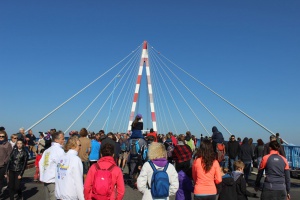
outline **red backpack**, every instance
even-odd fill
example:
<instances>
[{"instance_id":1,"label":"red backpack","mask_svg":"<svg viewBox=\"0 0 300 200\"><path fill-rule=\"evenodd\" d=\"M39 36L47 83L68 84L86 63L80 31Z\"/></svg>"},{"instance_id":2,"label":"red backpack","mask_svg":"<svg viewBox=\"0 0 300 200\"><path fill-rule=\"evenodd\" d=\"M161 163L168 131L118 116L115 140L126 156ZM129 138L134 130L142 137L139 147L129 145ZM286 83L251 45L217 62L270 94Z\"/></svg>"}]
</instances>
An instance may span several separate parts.
<instances>
[{"instance_id":1,"label":"red backpack","mask_svg":"<svg viewBox=\"0 0 300 200\"><path fill-rule=\"evenodd\" d=\"M96 172L94 176L94 183L92 189L93 199L110 199L110 198L112 191L112 174L111 172L115 165L110 166L108 169L101 169L97 162L95 165L96 169ZM108 198L105 198L106 197Z\"/></svg>"},{"instance_id":2,"label":"red backpack","mask_svg":"<svg viewBox=\"0 0 300 200\"><path fill-rule=\"evenodd\" d=\"M218 162L221 162L225 160L225 145L222 143L217 143L216 147L217 157Z\"/></svg>"}]
</instances>

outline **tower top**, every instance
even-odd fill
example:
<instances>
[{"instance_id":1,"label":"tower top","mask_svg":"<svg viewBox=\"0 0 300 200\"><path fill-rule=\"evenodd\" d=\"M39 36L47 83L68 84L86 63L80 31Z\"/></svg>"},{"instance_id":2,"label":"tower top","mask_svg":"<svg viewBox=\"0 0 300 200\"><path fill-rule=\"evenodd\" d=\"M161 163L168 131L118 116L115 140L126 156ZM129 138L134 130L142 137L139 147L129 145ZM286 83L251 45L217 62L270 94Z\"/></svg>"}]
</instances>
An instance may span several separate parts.
<instances>
[{"instance_id":1,"label":"tower top","mask_svg":"<svg viewBox=\"0 0 300 200\"><path fill-rule=\"evenodd\" d=\"M147 41L144 41L143 45L143 49L147 49Z\"/></svg>"}]
</instances>

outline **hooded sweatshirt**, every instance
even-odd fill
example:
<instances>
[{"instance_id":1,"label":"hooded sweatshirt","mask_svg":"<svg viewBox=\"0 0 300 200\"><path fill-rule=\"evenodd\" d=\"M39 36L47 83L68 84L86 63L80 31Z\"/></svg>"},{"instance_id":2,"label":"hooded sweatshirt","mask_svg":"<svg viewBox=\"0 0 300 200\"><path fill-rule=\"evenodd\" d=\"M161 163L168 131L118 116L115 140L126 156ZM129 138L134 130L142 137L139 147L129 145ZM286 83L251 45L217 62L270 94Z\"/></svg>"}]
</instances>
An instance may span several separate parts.
<instances>
[{"instance_id":1,"label":"hooded sweatshirt","mask_svg":"<svg viewBox=\"0 0 300 200\"><path fill-rule=\"evenodd\" d=\"M246 188L246 181L244 177L243 176L243 172L237 171L233 171L232 174L232 176L234 180L236 185L237 199L240 200L247 200L248 198L249 197L253 197L257 195L254 193L249 192Z\"/></svg>"},{"instance_id":2,"label":"hooded sweatshirt","mask_svg":"<svg viewBox=\"0 0 300 200\"><path fill-rule=\"evenodd\" d=\"M74 150L70 149L69 151L62 156L61 155L59 163L57 166L57 171L55 179L55 195L57 199L75 199L84 200L83 189L83 166L81 160L78 156L78 152Z\"/></svg>"},{"instance_id":3,"label":"hooded sweatshirt","mask_svg":"<svg viewBox=\"0 0 300 200\"><path fill-rule=\"evenodd\" d=\"M239 157L244 163L248 162L247 163L251 162L253 157L254 157L252 148L248 143L248 139L249 138L245 137L240 148L240 153Z\"/></svg>"},{"instance_id":4,"label":"hooded sweatshirt","mask_svg":"<svg viewBox=\"0 0 300 200\"><path fill-rule=\"evenodd\" d=\"M233 177L229 174L226 174L222 176L222 183L217 185L219 195L219 199L217 200L227 200L229 199L233 200L237 200L237 198L236 185Z\"/></svg>"},{"instance_id":5,"label":"hooded sweatshirt","mask_svg":"<svg viewBox=\"0 0 300 200\"><path fill-rule=\"evenodd\" d=\"M216 126L213 126L212 129L213 134L212 137L212 141L215 143L222 143L224 142L224 138L221 132L219 132Z\"/></svg>"},{"instance_id":6,"label":"hooded sweatshirt","mask_svg":"<svg viewBox=\"0 0 300 200\"><path fill-rule=\"evenodd\" d=\"M124 196L125 192L125 187L124 183L123 174L121 170L116 164L113 157L111 156L104 156L97 162L100 167L104 169L107 169L113 165L116 167L113 167L111 171L112 177L112 190L111 195L109 199L112 200L122 200ZM94 179L95 174L97 170L96 168L96 164L95 164L90 167L84 185L84 196L86 200L91 200L93 196L92 191L92 190Z\"/></svg>"}]
</instances>

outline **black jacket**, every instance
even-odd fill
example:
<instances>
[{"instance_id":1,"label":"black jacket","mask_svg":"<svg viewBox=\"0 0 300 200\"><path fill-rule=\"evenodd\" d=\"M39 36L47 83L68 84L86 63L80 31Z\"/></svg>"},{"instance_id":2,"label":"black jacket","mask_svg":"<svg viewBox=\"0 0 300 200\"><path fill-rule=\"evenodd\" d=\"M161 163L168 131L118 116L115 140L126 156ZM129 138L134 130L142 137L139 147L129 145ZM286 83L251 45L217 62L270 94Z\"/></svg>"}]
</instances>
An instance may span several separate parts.
<instances>
[{"instance_id":1,"label":"black jacket","mask_svg":"<svg viewBox=\"0 0 300 200\"><path fill-rule=\"evenodd\" d=\"M23 176L24 171L26 167L28 158L28 154L24 148L23 147L20 151L16 148L14 148L10 156L9 161L7 165L6 172L8 172L8 170L14 171L15 172L19 172L19 175L22 176Z\"/></svg>"},{"instance_id":2,"label":"black jacket","mask_svg":"<svg viewBox=\"0 0 300 200\"><path fill-rule=\"evenodd\" d=\"M217 188L219 196L218 200L238 200L237 198L236 185L233 178L230 174L224 174L226 175L222 176L222 181L221 183L217 185Z\"/></svg>"},{"instance_id":3,"label":"black jacket","mask_svg":"<svg viewBox=\"0 0 300 200\"><path fill-rule=\"evenodd\" d=\"M230 159L234 159L239 155L240 147L239 143L236 141L229 141L228 144L228 155Z\"/></svg>"},{"instance_id":4,"label":"black jacket","mask_svg":"<svg viewBox=\"0 0 300 200\"><path fill-rule=\"evenodd\" d=\"M248 197L256 197L256 193L252 193L247 190L246 185L246 181L244 177L243 178L243 174L235 171L232 174L233 177L235 182L236 186L237 199L240 200L248 200Z\"/></svg>"},{"instance_id":5,"label":"black jacket","mask_svg":"<svg viewBox=\"0 0 300 200\"><path fill-rule=\"evenodd\" d=\"M254 157L254 153L251 146L248 143L248 139L249 138L245 137L242 144L240 148L239 158L245 163L246 162L251 162Z\"/></svg>"}]
</instances>

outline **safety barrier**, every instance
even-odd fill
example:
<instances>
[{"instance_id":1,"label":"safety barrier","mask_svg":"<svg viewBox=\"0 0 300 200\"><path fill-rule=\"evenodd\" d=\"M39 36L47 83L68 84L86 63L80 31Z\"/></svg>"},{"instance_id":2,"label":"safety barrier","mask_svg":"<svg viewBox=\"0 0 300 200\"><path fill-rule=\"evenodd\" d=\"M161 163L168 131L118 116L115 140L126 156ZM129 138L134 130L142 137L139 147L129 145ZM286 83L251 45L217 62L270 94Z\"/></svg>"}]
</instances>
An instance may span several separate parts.
<instances>
[{"instance_id":1,"label":"safety barrier","mask_svg":"<svg viewBox=\"0 0 300 200\"><path fill-rule=\"evenodd\" d=\"M286 157L290 166L290 168L294 170L296 169L300 169L300 146L295 146L283 145L285 151Z\"/></svg>"}]
</instances>

